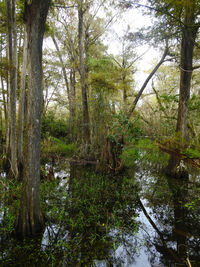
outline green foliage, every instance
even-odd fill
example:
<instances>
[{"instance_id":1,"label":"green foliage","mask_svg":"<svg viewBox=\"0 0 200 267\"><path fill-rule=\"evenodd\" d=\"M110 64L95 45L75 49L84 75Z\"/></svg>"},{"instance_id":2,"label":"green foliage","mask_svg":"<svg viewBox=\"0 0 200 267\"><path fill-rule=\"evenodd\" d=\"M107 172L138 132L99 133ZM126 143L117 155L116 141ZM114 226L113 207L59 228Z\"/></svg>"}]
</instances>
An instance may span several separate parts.
<instances>
[{"instance_id":1,"label":"green foliage","mask_svg":"<svg viewBox=\"0 0 200 267\"><path fill-rule=\"evenodd\" d=\"M0 21L1 21L0 25L0 29L1 33L6 33L7 31L7 16L6 7L6 3L5 1L1 1L0 4L0 16L1 20ZM1 39L2 41L2 37L1 35Z\"/></svg>"},{"instance_id":2,"label":"green foliage","mask_svg":"<svg viewBox=\"0 0 200 267\"><path fill-rule=\"evenodd\" d=\"M196 211L198 207L199 209L200 202L200 198L197 198L184 204L184 208L185 207L189 210L195 211L195 209ZM200 217L199 218L200 220Z\"/></svg>"},{"instance_id":3,"label":"green foliage","mask_svg":"<svg viewBox=\"0 0 200 267\"><path fill-rule=\"evenodd\" d=\"M116 250L123 241L123 235L129 231L134 234L138 232L138 224L136 221L137 215L136 211L137 201L136 187L134 178L123 177L119 176L113 177L107 175L105 176L97 174L90 170L84 169L75 165L71 172L76 174L68 179L61 181L63 186L60 186L59 180L51 182L45 181L41 184L41 191L42 209L46 216L47 223L47 227L51 225L60 225L60 233L62 233L62 228L67 229L70 234L68 240L58 236L58 241L48 253L51 262L58 260L57 255L58 252L64 252L65 258L70 266L77 266L81 263L85 266L91 266L90 259L95 259L101 255L105 258L105 253L107 253L112 249ZM109 233L113 229L117 230L117 234L112 238ZM81 259L79 257L80 251L83 252ZM67 190L67 184L70 188Z\"/></svg>"},{"instance_id":4,"label":"green foliage","mask_svg":"<svg viewBox=\"0 0 200 267\"><path fill-rule=\"evenodd\" d=\"M112 62L110 58L106 57L101 58L99 59L90 57L88 61L88 66L91 71L90 75L90 79L89 83L90 83L93 89L97 91L102 90L113 92L116 88L116 82L115 75L116 69Z\"/></svg>"},{"instance_id":5,"label":"green foliage","mask_svg":"<svg viewBox=\"0 0 200 267\"><path fill-rule=\"evenodd\" d=\"M178 95L172 95L165 93L164 93L159 97L163 100L162 101L167 103L176 102L178 103Z\"/></svg>"},{"instance_id":6,"label":"green foliage","mask_svg":"<svg viewBox=\"0 0 200 267\"><path fill-rule=\"evenodd\" d=\"M42 128L41 130L43 139L46 136L51 136L57 138L62 138L60 137L67 139L69 132L69 126L67 125L67 121L62 119L61 118L57 119L54 114L53 111L49 111L43 118L42 116Z\"/></svg>"},{"instance_id":7,"label":"green foliage","mask_svg":"<svg viewBox=\"0 0 200 267\"><path fill-rule=\"evenodd\" d=\"M194 110L200 110L200 99L198 95L193 94L189 101L189 110L193 111Z\"/></svg>"},{"instance_id":8,"label":"green foliage","mask_svg":"<svg viewBox=\"0 0 200 267\"><path fill-rule=\"evenodd\" d=\"M123 139L124 137L127 144L133 140L137 139L142 135L142 131L140 127L140 122L138 117L132 119L134 120L130 121L125 114L121 111L117 114L114 114L112 120L112 122L110 126L110 131L108 135L108 138L112 141L118 143L119 139L120 141L120 136L123 136Z\"/></svg>"},{"instance_id":9,"label":"green foliage","mask_svg":"<svg viewBox=\"0 0 200 267\"><path fill-rule=\"evenodd\" d=\"M140 126L140 122L138 117L132 118L132 120L129 120L125 114L122 111L117 114L113 114L112 122L109 127L109 132L107 136L107 137L114 146L115 150L111 151L113 152L117 155L116 156L120 158L125 162L125 166L131 166L132 164L138 156L138 149L135 149L135 145L138 141L142 134L142 132ZM121 154L122 151L122 156Z\"/></svg>"},{"instance_id":10,"label":"green foliage","mask_svg":"<svg viewBox=\"0 0 200 267\"><path fill-rule=\"evenodd\" d=\"M50 136L43 139L41 146L42 155L45 156L43 155L55 154L65 156L72 156L76 150L76 145L74 144L68 144L64 143L61 139Z\"/></svg>"},{"instance_id":11,"label":"green foliage","mask_svg":"<svg viewBox=\"0 0 200 267\"><path fill-rule=\"evenodd\" d=\"M22 184L17 181L18 180L9 180L2 177L0 177L0 193L1 191L0 199L0 203L4 203L4 205L0 205L0 214L5 214L0 222L0 228L2 232L2 234L5 233L12 233L14 229L15 217L16 219L18 209L19 209L21 193L22 188Z\"/></svg>"},{"instance_id":12,"label":"green foliage","mask_svg":"<svg viewBox=\"0 0 200 267\"><path fill-rule=\"evenodd\" d=\"M137 148L133 146L133 147L124 148L122 153L121 158L123 160L126 167L130 167L134 165L136 160L139 158L139 152Z\"/></svg>"},{"instance_id":13,"label":"green foliage","mask_svg":"<svg viewBox=\"0 0 200 267\"><path fill-rule=\"evenodd\" d=\"M143 163L147 162L149 164L156 164L154 163L160 164L164 167L166 166L169 158L169 155L160 152L159 148L155 143L155 142L149 139L145 138L141 138L136 142L134 142L128 146L123 150L121 158L125 161L124 162L125 166L129 167L135 165L136 160Z\"/></svg>"},{"instance_id":14,"label":"green foliage","mask_svg":"<svg viewBox=\"0 0 200 267\"><path fill-rule=\"evenodd\" d=\"M179 131L172 136L168 138L164 138L159 141L162 144L168 149L170 149L177 152L178 153L182 154L185 158L189 158L198 159L200 158L200 147L194 143L193 142L184 140L181 135Z\"/></svg>"},{"instance_id":15,"label":"green foliage","mask_svg":"<svg viewBox=\"0 0 200 267\"><path fill-rule=\"evenodd\" d=\"M5 78L6 78L6 74L10 66L9 67L8 59L4 57L1 59L0 66L0 75ZM4 93L6 94L7 93L5 89Z\"/></svg>"},{"instance_id":16,"label":"green foliage","mask_svg":"<svg viewBox=\"0 0 200 267\"><path fill-rule=\"evenodd\" d=\"M66 179L57 178L52 181L43 180L40 186L42 211L45 216L46 227L43 235L21 241L14 240L9 234L13 230L14 209L18 209L14 201L10 198L8 193L20 193L22 185L8 181L4 177L0 181L0 190L4 193L0 195L0 203L7 203L3 211L6 219L0 226L1 233L0 256L2 266L15 266L17 261L19 266L94 266L98 259L109 266L115 262L121 267L127 259L126 255L132 255L131 260L135 258L137 252L143 244L143 240L148 240L146 235L137 237L140 224L138 216L141 206L138 195L148 203L144 205L149 216L154 218L155 223L163 229L163 235L167 237L169 241L174 241L174 232L168 228L176 223L185 226L184 233L194 236L194 245L199 236L199 185L194 183L169 179L157 172L153 174L150 169L142 175L143 171L139 172L140 190L135 178L124 175L101 175L89 169L74 165ZM155 145L149 139L139 140L136 144L141 149L140 153L146 148L151 151ZM118 249L125 248L127 254L120 255L121 262L113 256ZM69 166L63 163L62 169L68 173ZM56 165L55 170L61 167ZM176 210L178 215L174 217ZM142 162L138 162L140 167Z\"/></svg>"},{"instance_id":17,"label":"green foliage","mask_svg":"<svg viewBox=\"0 0 200 267\"><path fill-rule=\"evenodd\" d=\"M195 149L189 148L182 152L183 156L184 154L186 158L199 159L200 159L200 151Z\"/></svg>"},{"instance_id":18,"label":"green foliage","mask_svg":"<svg viewBox=\"0 0 200 267\"><path fill-rule=\"evenodd\" d=\"M142 150L146 150L153 151L151 150L158 151L158 148L156 144L155 146L155 142L147 138L142 138L144 139L140 139L138 142L137 147Z\"/></svg>"}]
</instances>

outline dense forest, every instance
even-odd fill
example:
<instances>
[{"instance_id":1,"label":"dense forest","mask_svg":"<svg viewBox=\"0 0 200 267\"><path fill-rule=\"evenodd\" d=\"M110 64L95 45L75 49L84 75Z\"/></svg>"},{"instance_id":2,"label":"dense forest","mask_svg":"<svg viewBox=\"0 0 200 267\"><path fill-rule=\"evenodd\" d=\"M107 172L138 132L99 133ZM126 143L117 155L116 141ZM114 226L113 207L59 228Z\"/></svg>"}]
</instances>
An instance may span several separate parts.
<instances>
[{"instance_id":1,"label":"dense forest","mask_svg":"<svg viewBox=\"0 0 200 267\"><path fill-rule=\"evenodd\" d=\"M200 1L196 0L123 0L0 0L0 205L0 266L176 266L199 266L200 258L199 236L200 143ZM137 249L143 245L133 237L141 234L139 215L143 214L155 233L144 237L147 248L146 253L142 247L142 264L137 263Z\"/></svg>"}]
</instances>

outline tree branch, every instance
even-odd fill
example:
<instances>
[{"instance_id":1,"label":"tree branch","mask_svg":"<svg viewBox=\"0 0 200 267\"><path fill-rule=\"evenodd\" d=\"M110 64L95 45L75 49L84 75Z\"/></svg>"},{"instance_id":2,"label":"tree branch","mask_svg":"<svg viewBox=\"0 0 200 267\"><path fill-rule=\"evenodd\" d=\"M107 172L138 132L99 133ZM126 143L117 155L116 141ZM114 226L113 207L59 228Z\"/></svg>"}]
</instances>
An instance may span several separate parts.
<instances>
[{"instance_id":1,"label":"tree branch","mask_svg":"<svg viewBox=\"0 0 200 267\"><path fill-rule=\"evenodd\" d=\"M76 5L70 6L66 6L60 5L52 4L53 7L66 9L73 8L77 8L77 6Z\"/></svg>"},{"instance_id":2,"label":"tree branch","mask_svg":"<svg viewBox=\"0 0 200 267\"><path fill-rule=\"evenodd\" d=\"M166 57L168 53L168 46L166 46L166 47L162 56L162 57L158 63L154 68L145 81L137 95L128 113L128 118L130 118L133 112L134 111L139 99L141 96L148 83L153 76L165 60Z\"/></svg>"}]
</instances>

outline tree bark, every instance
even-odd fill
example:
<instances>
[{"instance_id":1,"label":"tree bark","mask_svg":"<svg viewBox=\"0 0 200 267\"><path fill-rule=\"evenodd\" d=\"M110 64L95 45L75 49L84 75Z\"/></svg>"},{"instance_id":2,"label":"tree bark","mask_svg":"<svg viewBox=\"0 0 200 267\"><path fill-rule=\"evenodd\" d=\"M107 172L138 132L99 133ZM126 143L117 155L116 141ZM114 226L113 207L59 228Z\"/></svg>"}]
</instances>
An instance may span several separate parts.
<instances>
[{"instance_id":1,"label":"tree bark","mask_svg":"<svg viewBox=\"0 0 200 267\"><path fill-rule=\"evenodd\" d=\"M70 88L72 100L72 105L71 109L72 108L71 112L72 126L72 133L73 133L72 137L72 141L76 140L75 128L76 126L76 76L74 67L73 66L70 70Z\"/></svg>"},{"instance_id":2,"label":"tree bark","mask_svg":"<svg viewBox=\"0 0 200 267\"><path fill-rule=\"evenodd\" d=\"M195 41L199 27L199 25L195 25L195 19L194 10L191 9L190 3L186 1L185 9L185 13L184 24L182 31L181 47L180 64L180 82L179 95L178 116L177 121L176 132L180 134L180 142L182 147L184 147L185 143L184 141L188 139L188 106L190 95L191 82L193 67L193 56ZM169 161L168 165L166 169L166 173L171 176L178 178L186 178L188 175L187 170L184 165L181 167L181 160L172 156Z\"/></svg>"},{"instance_id":3,"label":"tree bark","mask_svg":"<svg viewBox=\"0 0 200 267\"><path fill-rule=\"evenodd\" d=\"M127 88L126 77L126 73L123 73L122 76L123 93L123 110L126 115L127 112ZM124 67L123 70L124 72Z\"/></svg>"},{"instance_id":4,"label":"tree bark","mask_svg":"<svg viewBox=\"0 0 200 267\"><path fill-rule=\"evenodd\" d=\"M0 153L3 153L3 118L2 113L3 113L2 109L2 105L0 105Z\"/></svg>"},{"instance_id":5,"label":"tree bark","mask_svg":"<svg viewBox=\"0 0 200 267\"><path fill-rule=\"evenodd\" d=\"M2 90L3 104L4 115L5 121L5 129L7 129L7 101L5 93L4 82L2 75L1 77L1 82Z\"/></svg>"},{"instance_id":6,"label":"tree bark","mask_svg":"<svg viewBox=\"0 0 200 267\"><path fill-rule=\"evenodd\" d=\"M26 79L27 60L27 34L25 29L24 35L23 54L23 61L21 79L20 98L19 102L18 117L18 141L17 145L18 157L18 162L19 170L22 169L23 165L23 146L24 128L24 117L25 109L25 97Z\"/></svg>"},{"instance_id":7,"label":"tree bark","mask_svg":"<svg viewBox=\"0 0 200 267\"><path fill-rule=\"evenodd\" d=\"M79 1L78 10L78 17L79 21L78 25L79 41L79 52L80 70L81 88L82 94L83 122L83 133L84 137L83 137L85 144L85 145L87 148L90 143L90 128L89 115L88 106L87 93L87 89L85 77L85 65L84 46L84 33L83 29L84 17L84 13L83 0L81 0Z\"/></svg>"},{"instance_id":8,"label":"tree bark","mask_svg":"<svg viewBox=\"0 0 200 267\"><path fill-rule=\"evenodd\" d=\"M3 102L3 107L4 121L5 129L7 129L7 102L6 93L4 85L4 80L5 78L3 74L1 76L1 91ZM3 61L3 41L1 41L1 48L0 46L1 52L1 61ZM2 34L1 37L2 39Z\"/></svg>"},{"instance_id":9,"label":"tree bark","mask_svg":"<svg viewBox=\"0 0 200 267\"><path fill-rule=\"evenodd\" d=\"M22 195L19 214L16 224L16 234L22 237L26 236L35 235L43 230L43 218L40 207L40 141L41 119L42 97L42 49L43 37L45 29L45 23L51 0L33 0L30 2L26 0L25 3L25 16L24 16L26 27L28 43L28 73L29 77L28 94L28 108L26 134L26 150L25 152L26 158L24 166Z\"/></svg>"},{"instance_id":10,"label":"tree bark","mask_svg":"<svg viewBox=\"0 0 200 267\"><path fill-rule=\"evenodd\" d=\"M191 82L193 67L193 54L195 42L196 37L198 28L193 26L195 23L193 15L191 13L190 6L186 6L186 12L184 26L182 34L181 48L180 69L180 79L179 100L178 113L177 126L176 131L180 133L182 138L184 139L188 139L188 129L187 125L188 117L188 106L190 95Z\"/></svg>"},{"instance_id":11,"label":"tree bark","mask_svg":"<svg viewBox=\"0 0 200 267\"><path fill-rule=\"evenodd\" d=\"M16 178L18 176L17 157L16 134L16 101L17 79L17 41L16 24L15 1L15 0L9 1L11 0L6 0L7 13L8 35L8 47L9 69L9 81L8 85L9 96L8 119L8 123L9 133L7 141L7 155L10 162L11 172Z\"/></svg>"},{"instance_id":12,"label":"tree bark","mask_svg":"<svg viewBox=\"0 0 200 267\"><path fill-rule=\"evenodd\" d=\"M72 117L75 121L76 113L76 78L75 69L72 67L70 70L70 88L72 99Z\"/></svg>"}]
</instances>

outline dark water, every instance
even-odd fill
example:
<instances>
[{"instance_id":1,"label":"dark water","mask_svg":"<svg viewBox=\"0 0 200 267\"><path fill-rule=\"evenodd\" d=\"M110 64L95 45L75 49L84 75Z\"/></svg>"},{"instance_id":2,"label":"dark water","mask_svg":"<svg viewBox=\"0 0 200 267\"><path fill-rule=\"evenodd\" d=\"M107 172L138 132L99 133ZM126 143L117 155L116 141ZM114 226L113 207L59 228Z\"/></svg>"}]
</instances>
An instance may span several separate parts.
<instances>
[{"instance_id":1,"label":"dark water","mask_svg":"<svg viewBox=\"0 0 200 267\"><path fill-rule=\"evenodd\" d=\"M100 267L113 266L122 266L126 267L133 266L139 267L178 266L200 266L200 176L198 172L192 171L188 180L180 180L169 178L162 174L161 168L158 164L135 167L120 175L100 175L90 168L71 165L65 162L54 167L55 181L42 181L41 190L42 207L46 217L46 227L42 235L34 239L30 239L20 242L11 237L8 230L8 224L12 222L12 209L6 201L7 193L1 198L0 221L1 230L0 249L0 266L96 266ZM5 178L1 178L2 185Z\"/></svg>"}]
</instances>

